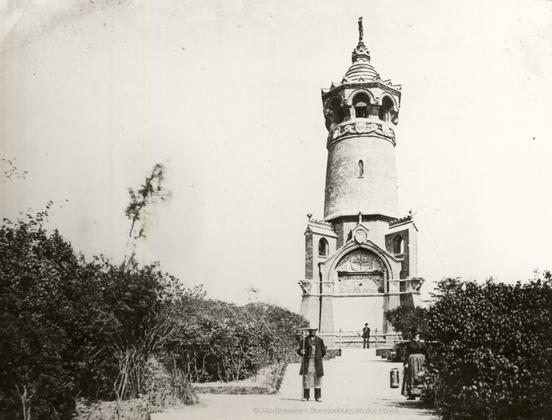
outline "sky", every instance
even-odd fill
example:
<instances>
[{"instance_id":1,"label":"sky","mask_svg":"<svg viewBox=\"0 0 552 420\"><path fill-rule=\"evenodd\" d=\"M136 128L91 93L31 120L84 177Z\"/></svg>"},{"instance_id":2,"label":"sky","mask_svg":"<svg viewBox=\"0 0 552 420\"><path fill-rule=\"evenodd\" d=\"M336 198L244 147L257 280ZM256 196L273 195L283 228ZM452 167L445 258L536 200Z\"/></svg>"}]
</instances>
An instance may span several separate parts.
<instances>
[{"instance_id":1,"label":"sky","mask_svg":"<svg viewBox=\"0 0 552 420\"><path fill-rule=\"evenodd\" d=\"M552 202L550 195L552 80L552 1L337 1L37 0L0 0L0 157L13 159L27 177L0 182L0 217L16 218L25 210L40 211L50 199L54 202L48 226L58 229L85 256L103 253L118 261L123 257L129 224L124 214L129 187L138 187L156 162L167 166L166 184L173 198L150 209L147 239L138 245L138 258L145 263L156 261L188 286L203 284L211 297L245 303L251 287L258 289L260 299L299 311L300 290L296 282L304 276L304 234L308 212L322 219L327 150L320 90L340 81L351 63L351 53L357 42L357 17L364 16L364 38L380 76L403 85L396 149L400 209L405 216L412 209L418 230L419 272L426 280L422 293L426 298L437 280L449 276L482 281L490 277L509 283L530 278L534 270L552 268Z\"/></svg>"}]
</instances>

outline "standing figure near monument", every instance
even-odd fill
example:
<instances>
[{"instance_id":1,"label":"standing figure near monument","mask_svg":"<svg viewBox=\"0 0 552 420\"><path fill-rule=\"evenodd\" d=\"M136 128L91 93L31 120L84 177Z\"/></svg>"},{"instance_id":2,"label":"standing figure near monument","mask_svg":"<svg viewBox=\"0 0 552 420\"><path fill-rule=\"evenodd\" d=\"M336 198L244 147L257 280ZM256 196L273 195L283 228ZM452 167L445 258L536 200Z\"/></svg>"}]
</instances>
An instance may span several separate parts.
<instances>
[{"instance_id":1,"label":"standing figure near monument","mask_svg":"<svg viewBox=\"0 0 552 420\"><path fill-rule=\"evenodd\" d=\"M370 331L371 331L368 325L368 323L365 323L365 325L362 331L363 343L363 348L365 348L369 349Z\"/></svg>"},{"instance_id":2,"label":"standing figure near monument","mask_svg":"<svg viewBox=\"0 0 552 420\"><path fill-rule=\"evenodd\" d=\"M321 393L322 377L324 374L322 360L326 353L326 348L322 339L316 335L317 328L308 328L309 334L301 340L297 354L303 357L299 374L303 376L303 401L308 401L310 398L310 388L314 388L316 402L321 402Z\"/></svg>"},{"instance_id":3,"label":"standing figure near monument","mask_svg":"<svg viewBox=\"0 0 552 420\"><path fill-rule=\"evenodd\" d=\"M402 394L407 397L408 400L413 400L417 397L421 396L422 391L424 387L423 378L427 371L429 360L428 362L427 348L424 342L421 341L419 332L414 331L412 340L406 344L405 350L404 367L404 377L402 389Z\"/></svg>"}]
</instances>

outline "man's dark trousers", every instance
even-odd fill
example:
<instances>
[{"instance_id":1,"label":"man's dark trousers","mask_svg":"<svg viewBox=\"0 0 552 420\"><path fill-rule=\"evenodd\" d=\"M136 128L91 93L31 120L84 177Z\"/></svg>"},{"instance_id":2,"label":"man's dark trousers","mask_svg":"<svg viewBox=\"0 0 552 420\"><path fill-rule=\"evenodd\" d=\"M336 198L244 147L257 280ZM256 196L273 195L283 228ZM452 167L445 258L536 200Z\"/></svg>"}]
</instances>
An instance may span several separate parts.
<instances>
[{"instance_id":1,"label":"man's dark trousers","mask_svg":"<svg viewBox=\"0 0 552 420\"><path fill-rule=\"evenodd\" d=\"M363 348L369 348L369 336L367 337L363 337Z\"/></svg>"}]
</instances>

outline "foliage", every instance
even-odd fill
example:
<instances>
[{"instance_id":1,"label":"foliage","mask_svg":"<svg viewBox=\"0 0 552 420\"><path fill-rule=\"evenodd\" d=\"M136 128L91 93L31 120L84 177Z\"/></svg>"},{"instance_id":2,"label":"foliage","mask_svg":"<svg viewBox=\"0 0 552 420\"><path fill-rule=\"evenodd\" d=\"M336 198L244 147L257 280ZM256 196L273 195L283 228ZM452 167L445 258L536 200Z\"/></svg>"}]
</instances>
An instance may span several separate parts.
<instances>
[{"instance_id":1,"label":"foliage","mask_svg":"<svg viewBox=\"0 0 552 420\"><path fill-rule=\"evenodd\" d=\"M161 272L156 265L142 267L132 264L124 268L114 265L104 257L97 257L88 262L74 252L70 244L56 231L49 233L41 228L47 211L15 223L5 220L0 232L0 413L21 413L23 418L44 418L70 418L76 396L110 399L117 395L121 398L129 398L143 392L148 356L161 350L174 328L169 309L176 297L195 293L180 288L176 279Z\"/></svg>"},{"instance_id":2,"label":"foliage","mask_svg":"<svg viewBox=\"0 0 552 420\"><path fill-rule=\"evenodd\" d=\"M141 238L145 238L146 222L146 218L148 207L159 201L164 201L170 198L171 194L164 186L165 172L165 168L161 163L156 163L151 172L145 179L144 184L135 190L131 188L128 190L130 202L125 209L125 214L131 223L129 231L127 245L128 251L127 259L132 260L134 256L137 241Z\"/></svg>"},{"instance_id":3,"label":"foliage","mask_svg":"<svg viewBox=\"0 0 552 420\"><path fill-rule=\"evenodd\" d=\"M179 327L167 347L167 356L188 375L191 381L202 382L214 380L229 381L242 379L254 374L262 367L275 362L287 361L293 354L296 344L297 329L306 325L306 320L301 316L279 307L263 303L253 303L240 307L230 303L214 300L207 300L196 297L186 297L180 301L178 316Z\"/></svg>"},{"instance_id":4,"label":"foliage","mask_svg":"<svg viewBox=\"0 0 552 420\"><path fill-rule=\"evenodd\" d=\"M78 315L73 309L79 310L65 300L78 287L71 274L77 271L78 261L70 247L56 231L50 237L40 227L36 219L13 226L3 225L0 229L0 323L0 402L3 409L15 409L21 400L24 418L29 418L31 404L40 405L38 411L49 414L57 413L61 416L72 409L72 396L76 391L76 384L71 372L74 362L71 352L71 339L68 335L69 327ZM69 277L68 282L60 282L61 277Z\"/></svg>"},{"instance_id":5,"label":"foliage","mask_svg":"<svg viewBox=\"0 0 552 420\"><path fill-rule=\"evenodd\" d=\"M295 347L294 333L307 323L301 316L272 305L253 303L243 306L207 299L202 288L185 289L177 279L161 271L158 265L139 266L134 259L123 265L116 265L102 255L88 260L76 253L58 231L48 232L43 227L48 209L15 223L5 220L0 226L0 418L69 419L74 411L77 397L89 400L116 400L115 409L123 410L125 400L149 401L146 407L162 405L172 398L185 403L193 403L197 400L188 380L220 379L225 381L245 378L270 363L284 361ZM152 356L164 365L169 376L157 375L151 367ZM159 386L163 382L165 391L161 392Z\"/></svg>"},{"instance_id":6,"label":"foliage","mask_svg":"<svg viewBox=\"0 0 552 420\"><path fill-rule=\"evenodd\" d=\"M190 384L180 372L170 371L153 357L147 361L146 368L145 394L140 394L135 398L124 400L117 400L113 402L96 402L88 403L82 400L78 402L75 418L85 420L105 420L109 419L118 420L126 419L130 420L151 419L150 414L170 408L198 403L198 399Z\"/></svg>"},{"instance_id":7,"label":"foliage","mask_svg":"<svg viewBox=\"0 0 552 420\"><path fill-rule=\"evenodd\" d=\"M396 331L401 333L405 339L409 339L413 330L417 330L423 333L425 330L425 318L427 313L427 309L419 307L407 306L398 306L398 307L385 313L386 320L391 323L391 324Z\"/></svg>"},{"instance_id":8,"label":"foliage","mask_svg":"<svg viewBox=\"0 0 552 420\"><path fill-rule=\"evenodd\" d=\"M432 387L435 405L445 419L547 419L552 411L552 332L552 285L550 274L546 273L543 278L510 285L488 281L483 285L456 279L443 280L438 285L435 303L430 308L427 315L427 331L438 344L432 358L433 372L428 379Z\"/></svg>"}]
</instances>

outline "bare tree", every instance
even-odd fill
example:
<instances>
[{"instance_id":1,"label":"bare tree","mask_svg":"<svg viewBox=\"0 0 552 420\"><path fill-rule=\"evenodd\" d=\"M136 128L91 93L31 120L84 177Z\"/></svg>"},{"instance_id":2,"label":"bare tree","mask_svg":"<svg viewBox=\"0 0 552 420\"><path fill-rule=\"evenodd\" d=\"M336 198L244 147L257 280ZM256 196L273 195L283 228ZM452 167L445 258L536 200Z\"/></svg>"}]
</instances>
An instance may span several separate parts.
<instances>
[{"instance_id":1,"label":"bare tree","mask_svg":"<svg viewBox=\"0 0 552 420\"><path fill-rule=\"evenodd\" d=\"M156 162L151 172L145 179L144 184L137 189L130 188L128 189L130 199L129 203L125 210L125 214L130 221L130 226L127 240L125 257L123 265L125 265L134 258L136 250L137 240L147 237L145 235L147 224L148 209L155 203L168 200L171 196L170 192L163 185L165 177L165 166Z\"/></svg>"}]
</instances>

